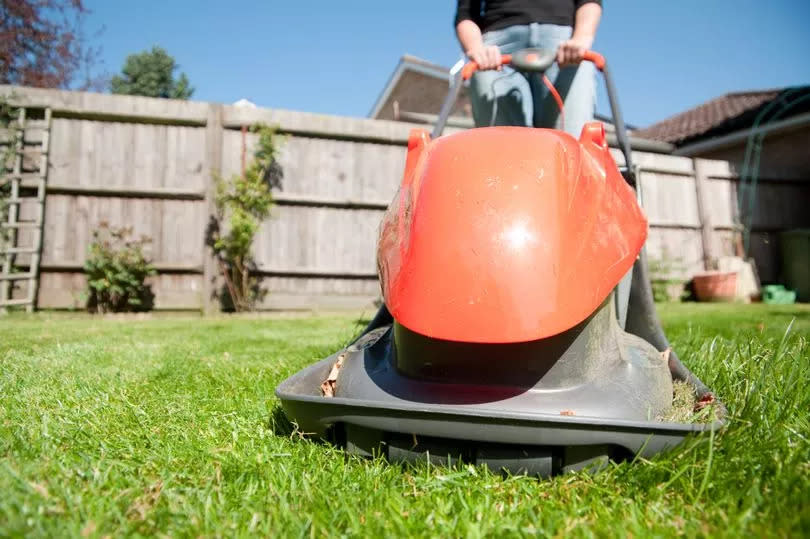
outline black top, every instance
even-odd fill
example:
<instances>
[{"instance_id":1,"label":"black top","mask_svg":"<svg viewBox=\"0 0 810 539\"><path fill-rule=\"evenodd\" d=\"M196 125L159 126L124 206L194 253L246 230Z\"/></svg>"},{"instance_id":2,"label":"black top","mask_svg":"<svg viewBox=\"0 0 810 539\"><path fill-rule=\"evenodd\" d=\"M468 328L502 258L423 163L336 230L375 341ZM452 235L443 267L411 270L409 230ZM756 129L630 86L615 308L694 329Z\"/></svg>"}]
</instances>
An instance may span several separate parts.
<instances>
[{"instance_id":1,"label":"black top","mask_svg":"<svg viewBox=\"0 0 810 539\"><path fill-rule=\"evenodd\" d=\"M588 3L596 3L601 5L601 0L458 0L455 25L464 20L471 20L477 24L482 32L499 29L514 25L524 25L536 22L569 26L573 26L576 10L582 5Z\"/></svg>"}]
</instances>

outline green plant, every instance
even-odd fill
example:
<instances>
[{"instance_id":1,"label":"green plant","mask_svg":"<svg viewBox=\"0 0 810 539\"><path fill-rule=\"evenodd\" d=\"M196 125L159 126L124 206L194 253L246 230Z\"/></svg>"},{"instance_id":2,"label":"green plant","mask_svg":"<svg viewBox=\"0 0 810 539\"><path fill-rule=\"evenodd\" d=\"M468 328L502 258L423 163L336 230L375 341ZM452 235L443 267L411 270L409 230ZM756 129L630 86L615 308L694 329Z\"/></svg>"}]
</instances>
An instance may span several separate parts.
<instances>
[{"instance_id":1,"label":"green plant","mask_svg":"<svg viewBox=\"0 0 810 539\"><path fill-rule=\"evenodd\" d=\"M147 277L157 274L156 270L144 253L144 246L151 242L147 237L132 239L132 228L113 228L103 223L100 228L93 233L93 238L84 267L87 278L88 310L92 312L124 312L147 311L153 307L154 295L146 281Z\"/></svg>"},{"instance_id":2,"label":"green plant","mask_svg":"<svg viewBox=\"0 0 810 539\"><path fill-rule=\"evenodd\" d=\"M676 298L680 299L683 294L682 287L686 280L677 276L683 271L683 265L680 260L670 257L667 250L664 249L660 258L648 258L648 267L653 295L655 302L669 302ZM681 290L677 293L673 293L673 290Z\"/></svg>"},{"instance_id":3,"label":"green plant","mask_svg":"<svg viewBox=\"0 0 810 539\"><path fill-rule=\"evenodd\" d=\"M275 128L260 124L251 127L251 132L258 134L257 148L254 153L254 158L241 175L233 175L229 180L216 176L215 214L209 227L208 241L218 261L230 302L228 306L238 311L251 311L264 294L254 276L255 262L251 254L252 245L262 221L269 216L273 201L271 187L279 182L282 174L277 162L280 138Z\"/></svg>"}]
</instances>

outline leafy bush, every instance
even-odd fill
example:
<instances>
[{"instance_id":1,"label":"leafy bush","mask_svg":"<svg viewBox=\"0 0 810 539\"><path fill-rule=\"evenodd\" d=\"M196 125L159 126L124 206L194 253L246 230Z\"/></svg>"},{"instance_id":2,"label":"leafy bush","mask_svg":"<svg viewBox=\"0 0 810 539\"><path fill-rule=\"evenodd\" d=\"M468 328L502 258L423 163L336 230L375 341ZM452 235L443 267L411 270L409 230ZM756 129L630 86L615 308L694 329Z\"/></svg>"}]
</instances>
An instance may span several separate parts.
<instances>
[{"instance_id":1,"label":"leafy bush","mask_svg":"<svg viewBox=\"0 0 810 539\"><path fill-rule=\"evenodd\" d=\"M685 280L681 278L676 277L683 269L683 265L680 259L675 259L671 258L665 249L660 259L655 259L652 258L648 259L648 266L654 300L656 302L667 302L675 300L682 300L685 294L684 287Z\"/></svg>"},{"instance_id":2,"label":"leafy bush","mask_svg":"<svg viewBox=\"0 0 810 539\"><path fill-rule=\"evenodd\" d=\"M255 264L251 254L252 245L262 221L269 216L273 201L271 187L278 184L283 174L277 162L280 138L275 128L259 124L251 127L251 131L259 135L258 142L253 161L245 167L243 175L233 175L229 180L216 176L216 214L209 225L208 242L218 260L219 266L224 279L229 301L225 306L238 311L251 311L264 294L254 276Z\"/></svg>"},{"instance_id":3,"label":"leafy bush","mask_svg":"<svg viewBox=\"0 0 810 539\"><path fill-rule=\"evenodd\" d=\"M148 311L153 307L154 295L146 281L147 277L157 274L155 269L144 253L144 248L151 240L145 237L132 239L132 228L113 228L103 223L100 228L93 233L93 238L84 267L87 276L88 294L87 308L91 312L125 312Z\"/></svg>"}]
</instances>

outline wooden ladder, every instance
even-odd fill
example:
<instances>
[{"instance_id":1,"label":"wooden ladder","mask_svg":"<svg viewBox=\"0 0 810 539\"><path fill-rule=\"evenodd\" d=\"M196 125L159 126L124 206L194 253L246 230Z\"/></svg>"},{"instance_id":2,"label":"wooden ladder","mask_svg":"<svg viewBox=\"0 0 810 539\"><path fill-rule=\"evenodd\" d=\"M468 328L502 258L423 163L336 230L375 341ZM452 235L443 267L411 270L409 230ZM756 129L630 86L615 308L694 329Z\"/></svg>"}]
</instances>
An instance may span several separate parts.
<instances>
[{"instance_id":1,"label":"wooden ladder","mask_svg":"<svg viewBox=\"0 0 810 539\"><path fill-rule=\"evenodd\" d=\"M10 174L4 161L0 181L0 187L7 186L7 196L0 193L0 203L6 206L5 218L0 224L0 260L2 264L0 271L0 313L7 313L9 306L24 307L29 313L34 310L37 298L39 271L42 245L51 118L51 108L19 107L16 124L7 129L11 135L9 152L12 157L12 166ZM39 146L27 144L27 133L41 131ZM33 207L33 215L24 220L23 205L28 209ZM34 110L42 111L42 119L30 119ZM30 167L31 162L38 163L35 167ZM18 285L28 283L23 287ZM4 149L0 148L5 156Z\"/></svg>"}]
</instances>

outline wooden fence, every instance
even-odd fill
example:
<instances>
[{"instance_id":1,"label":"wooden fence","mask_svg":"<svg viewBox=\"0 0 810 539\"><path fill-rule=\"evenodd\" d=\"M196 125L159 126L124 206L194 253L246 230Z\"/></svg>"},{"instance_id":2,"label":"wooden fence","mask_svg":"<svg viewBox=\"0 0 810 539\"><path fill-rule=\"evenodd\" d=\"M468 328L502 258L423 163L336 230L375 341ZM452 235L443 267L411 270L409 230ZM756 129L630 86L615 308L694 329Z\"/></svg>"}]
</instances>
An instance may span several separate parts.
<instances>
[{"instance_id":1,"label":"wooden fence","mask_svg":"<svg viewBox=\"0 0 810 539\"><path fill-rule=\"evenodd\" d=\"M266 294L262 309L340 308L367 305L379 294L375 261L376 233L381 214L397 189L403 167L410 124L256 108L112 95L0 86L0 94L20 105L51 108L52 118L38 308L81 308L84 285L82 265L93 232L103 221L115 226L132 226L136 233L152 238L149 252L159 272L152 284L156 297L155 308L218 310L219 274L205 242L205 232L213 203L212 173L230 175L240 172L243 152L251 153L255 139L241 128L259 122L276 125L287 135L280 157L283 177L272 216L264 223L255 243L255 257ZM666 260L673 273L686 277L704 268L707 258L733 253L733 230L736 212L736 176L727 163L648 153L633 153L642 170L642 193L651 228L648 250L651 258ZM783 221L784 211L762 211L755 222L754 249L763 276L775 272L774 257L757 234L766 234L791 225ZM762 195L776 207L799 204L799 186L784 184L761 185ZM38 135L26 132L26 144L34 144ZM27 207L19 211L24 220Z\"/></svg>"}]
</instances>

